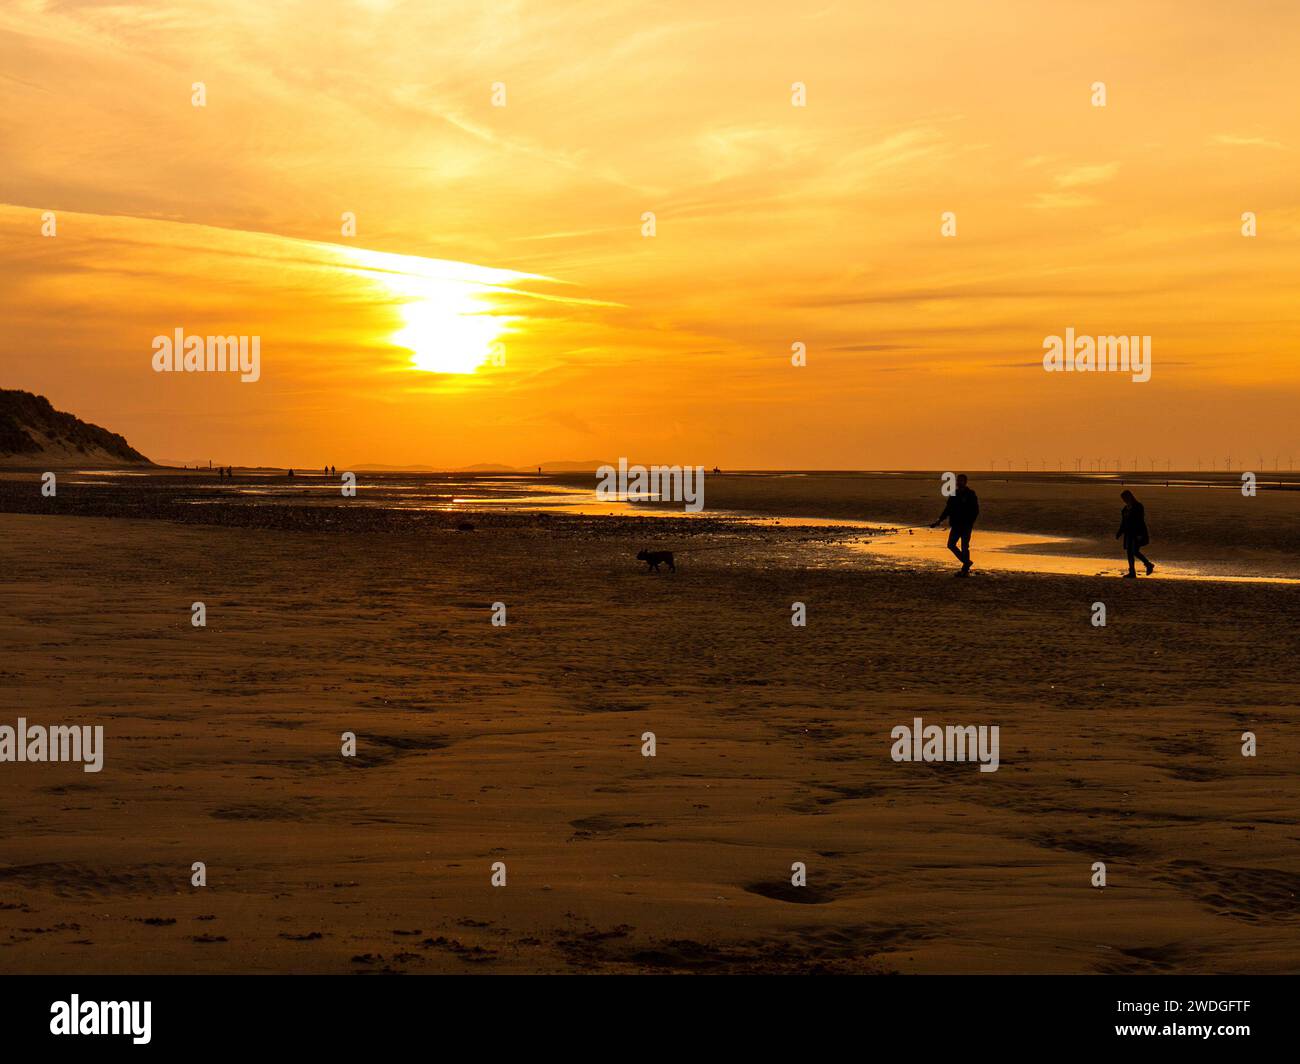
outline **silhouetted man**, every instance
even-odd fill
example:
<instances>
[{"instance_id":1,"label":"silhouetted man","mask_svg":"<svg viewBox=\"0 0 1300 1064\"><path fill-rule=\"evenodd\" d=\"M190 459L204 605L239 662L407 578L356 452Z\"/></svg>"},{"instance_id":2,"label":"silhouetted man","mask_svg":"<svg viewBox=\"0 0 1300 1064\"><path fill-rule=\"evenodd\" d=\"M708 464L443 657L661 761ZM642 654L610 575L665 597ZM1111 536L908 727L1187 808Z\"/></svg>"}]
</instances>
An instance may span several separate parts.
<instances>
[{"instance_id":1,"label":"silhouetted man","mask_svg":"<svg viewBox=\"0 0 1300 1064\"><path fill-rule=\"evenodd\" d=\"M946 518L949 522L948 548L963 564L957 576L967 577L973 564L970 557L969 546L974 524L979 512L977 494L967 486L967 478L964 473L957 476L957 490L948 500L943 512L930 527L936 527Z\"/></svg>"},{"instance_id":2,"label":"silhouetted man","mask_svg":"<svg viewBox=\"0 0 1300 1064\"><path fill-rule=\"evenodd\" d=\"M1129 568L1125 578L1136 578L1135 560L1140 560L1144 563L1147 576L1154 572L1154 565L1142 552L1141 548L1149 544L1149 534L1145 518L1145 510L1143 504L1139 502L1131 491L1126 489L1120 494L1125 504L1122 511L1120 527L1116 534L1116 538L1122 538L1127 557Z\"/></svg>"}]
</instances>

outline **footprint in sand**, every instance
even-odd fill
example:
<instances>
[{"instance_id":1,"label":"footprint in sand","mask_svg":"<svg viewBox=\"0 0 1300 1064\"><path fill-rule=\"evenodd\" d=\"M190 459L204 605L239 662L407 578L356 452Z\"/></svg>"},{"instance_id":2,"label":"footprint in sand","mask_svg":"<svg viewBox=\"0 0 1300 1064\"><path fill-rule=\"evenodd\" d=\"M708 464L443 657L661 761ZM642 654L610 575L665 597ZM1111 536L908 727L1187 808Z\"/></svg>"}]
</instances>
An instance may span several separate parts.
<instances>
[{"instance_id":1,"label":"footprint in sand","mask_svg":"<svg viewBox=\"0 0 1300 1064\"><path fill-rule=\"evenodd\" d=\"M834 900L835 896L840 892L838 887L829 885L813 885L797 887L786 881L772 883L755 883L746 885L743 889L747 892L774 900L798 904L826 904Z\"/></svg>"}]
</instances>

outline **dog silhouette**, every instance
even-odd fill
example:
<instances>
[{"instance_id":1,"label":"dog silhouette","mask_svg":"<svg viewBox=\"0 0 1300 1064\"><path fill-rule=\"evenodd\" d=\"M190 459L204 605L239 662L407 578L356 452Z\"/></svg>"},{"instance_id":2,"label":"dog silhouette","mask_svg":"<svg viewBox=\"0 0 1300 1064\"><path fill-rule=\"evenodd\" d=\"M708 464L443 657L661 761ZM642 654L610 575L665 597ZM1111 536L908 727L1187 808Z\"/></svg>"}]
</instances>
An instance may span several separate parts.
<instances>
[{"instance_id":1,"label":"dog silhouette","mask_svg":"<svg viewBox=\"0 0 1300 1064\"><path fill-rule=\"evenodd\" d=\"M658 572L660 564L666 563L671 572L675 572L674 558L672 551L650 551L642 549L636 556L638 560L646 561L648 565L648 571Z\"/></svg>"}]
</instances>

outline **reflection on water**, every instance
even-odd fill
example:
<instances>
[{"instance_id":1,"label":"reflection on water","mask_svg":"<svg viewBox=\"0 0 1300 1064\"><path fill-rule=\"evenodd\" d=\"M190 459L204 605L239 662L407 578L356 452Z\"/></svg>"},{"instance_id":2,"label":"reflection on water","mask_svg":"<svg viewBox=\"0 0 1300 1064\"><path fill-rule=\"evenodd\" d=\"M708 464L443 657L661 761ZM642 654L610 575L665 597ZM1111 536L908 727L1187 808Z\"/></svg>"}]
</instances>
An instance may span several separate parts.
<instances>
[{"instance_id":1,"label":"reflection on water","mask_svg":"<svg viewBox=\"0 0 1300 1064\"><path fill-rule=\"evenodd\" d=\"M894 528L882 523L829 518L775 517L739 511L709 510L691 514L679 505L655 505L627 498L596 499L595 492L522 474L493 475L358 473L355 498L341 499L341 478L306 472L291 479L276 471L237 472L232 480L210 479L205 471L185 479L187 486L197 485L202 493L188 500L191 504L240 503L255 506L283 504L322 506L348 505L401 511L530 512L588 517L720 519L764 529L820 529L826 534L801 545L801 550L820 550L828 560L847 551L891 565L918 565L957 569L957 561L946 548L947 529ZM1118 577L1126 570L1126 561L1116 549L1084 540L977 529L971 545L975 576L985 572ZM1300 579L1277 575L1248 575L1227 568L1163 563L1156 557L1156 574L1138 579L1300 583ZM158 475L159 486L175 486L178 478ZM83 475L142 475L86 470Z\"/></svg>"},{"instance_id":2,"label":"reflection on water","mask_svg":"<svg viewBox=\"0 0 1300 1064\"><path fill-rule=\"evenodd\" d=\"M1120 576L1127 571L1127 560L1121 555L1109 557L1079 553L1080 548L1086 548L1087 542L1016 533L977 531L970 542L975 573L981 571L1089 576ZM920 529L848 544L852 549L875 555L893 562L913 562L959 568L958 562L948 549L946 529ZM1300 579L1281 577L1224 574L1190 566L1168 564L1157 561L1155 574L1148 578L1139 574L1138 579L1208 580L1240 582L1300 583ZM1069 553L1054 553L1052 547L1067 548Z\"/></svg>"},{"instance_id":3,"label":"reflection on water","mask_svg":"<svg viewBox=\"0 0 1300 1064\"><path fill-rule=\"evenodd\" d=\"M657 506L658 498L652 494L637 499L622 493L608 493L610 497L597 499L593 490L584 491L565 485L541 482L517 475L465 477L443 476L424 480L358 473L355 498L348 499L348 504L407 511L503 511L544 512L590 517L613 516L681 517L708 516L690 513L676 506ZM265 503L279 499L299 505L306 503L334 504L340 497L341 480L316 474L299 474L290 480L281 474L236 474L233 479L203 485L217 496L190 500L195 505L226 503L243 499Z\"/></svg>"}]
</instances>

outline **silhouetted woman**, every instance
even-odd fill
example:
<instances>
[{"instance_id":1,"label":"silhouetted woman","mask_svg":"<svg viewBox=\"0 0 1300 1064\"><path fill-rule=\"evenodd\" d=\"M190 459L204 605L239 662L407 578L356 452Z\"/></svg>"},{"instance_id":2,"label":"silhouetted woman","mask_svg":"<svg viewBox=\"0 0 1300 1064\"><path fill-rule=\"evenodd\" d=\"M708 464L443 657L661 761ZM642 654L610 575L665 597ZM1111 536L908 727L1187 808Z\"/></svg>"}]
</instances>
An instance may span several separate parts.
<instances>
[{"instance_id":1,"label":"silhouetted woman","mask_svg":"<svg viewBox=\"0 0 1300 1064\"><path fill-rule=\"evenodd\" d=\"M1120 494L1125 503L1122 513L1120 527L1116 534L1116 538L1123 538L1123 544L1128 558L1129 570L1125 578L1136 578L1135 560L1141 560L1145 566L1146 574L1150 575L1154 569L1154 564L1141 553L1141 548L1149 543L1149 536L1145 518L1145 508L1128 489Z\"/></svg>"}]
</instances>

